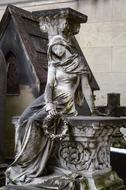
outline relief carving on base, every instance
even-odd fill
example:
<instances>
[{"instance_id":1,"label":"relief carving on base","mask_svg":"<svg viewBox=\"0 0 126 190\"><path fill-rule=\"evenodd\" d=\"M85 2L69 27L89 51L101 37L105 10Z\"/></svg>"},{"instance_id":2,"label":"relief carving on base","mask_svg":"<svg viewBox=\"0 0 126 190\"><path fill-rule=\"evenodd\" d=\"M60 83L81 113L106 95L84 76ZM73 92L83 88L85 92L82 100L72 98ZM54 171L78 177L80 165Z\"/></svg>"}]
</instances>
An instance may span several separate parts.
<instances>
[{"instance_id":1,"label":"relief carving on base","mask_svg":"<svg viewBox=\"0 0 126 190\"><path fill-rule=\"evenodd\" d=\"M89 125L84 127L85 126L80 126L74 127L72 126L73 133L75 137L74 139L70 139L70 137L65 138L60 144L60 149L58 145L58 155L59 165L63 167L64 169L68 169L74 171L84 170L93 171L103 170L107 169L111 169L110 162L110 149L112 141L112 135L115 134L118 129L114 127L106 125L108 126L101 127L99 123L97 126L92 125L94 126Z\"/></svg>"}]
</instances>

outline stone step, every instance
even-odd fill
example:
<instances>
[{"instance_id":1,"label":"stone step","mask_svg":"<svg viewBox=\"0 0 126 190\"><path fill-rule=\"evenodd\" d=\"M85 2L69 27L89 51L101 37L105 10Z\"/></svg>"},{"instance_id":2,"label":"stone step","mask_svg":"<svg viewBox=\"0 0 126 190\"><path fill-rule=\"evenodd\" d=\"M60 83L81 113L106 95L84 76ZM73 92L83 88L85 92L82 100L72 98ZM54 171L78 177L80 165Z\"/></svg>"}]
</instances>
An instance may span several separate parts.
<instances>
[{"instance_id":1,"label":"stone step","mask_svg":"<svg viewBox=\"0 0 126 190\"><path fill-rule=\"evenodd\" d=\"M124 185L121 183L114 183L116 184L112 184L108 186L104 187L104 185L102 188L98 188L97 186L97 190L126 190L126 186L125 188Z\"/></svg>"},{"instance_id":2,"label":"stone step","mask_svg":"<svg viewBox=\"0 0 126 190\"><path fill-rule=\"evenodd\" d=\"M29 186L29 187L18 186L14 185L16 186L10 185L8 186L4 186L0 188L0 190L46 190L42 188L33 187Z\"/></svg>"},{"instance_id":3,"label":"stone step","mask_svg":"<svg viewBox=\"0 0 126 190\"><path fill-rule=\"evenodd\" d=\"M122 187L117 188L117 190L126 190L126 186L122 186Z\"/></svg>"}]
</instances>

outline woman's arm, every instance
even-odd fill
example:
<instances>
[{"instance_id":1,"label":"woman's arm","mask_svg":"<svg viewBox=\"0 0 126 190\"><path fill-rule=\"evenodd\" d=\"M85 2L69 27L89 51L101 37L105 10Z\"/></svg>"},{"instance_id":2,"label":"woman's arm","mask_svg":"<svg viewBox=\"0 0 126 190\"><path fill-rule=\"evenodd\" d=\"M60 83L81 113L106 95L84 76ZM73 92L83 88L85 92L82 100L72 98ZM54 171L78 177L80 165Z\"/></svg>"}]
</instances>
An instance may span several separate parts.
<instances>
[{"instance_id":1,"label":"woman's arm","mask_svg":"<svg viewBox=\"0 0 126 190\"><path fill-rule=\"evenodd\" d=\"M50 115L55 115L56 113L56 106L54 105L52 99L53 101L53 92L52 94L53 90L55 81L55 75L56 73L55 68L51 63L48 68L48 73L46 86L45 91L45 97L46 107L46 111L49 112Z\"/></svg>"},{"instance_id":2,"label":"woman's arm","mask_svg":"<svg viewBox=\"0 0 126 190\"><path fill-rule=\"evenodd\" d=\"M88 105L91 112L93 112L93 95L91 87L90 87L88 78L88 74L82 74L81 76L81 80L82 90L83 94Z\"/></svg>"}]
</instances>

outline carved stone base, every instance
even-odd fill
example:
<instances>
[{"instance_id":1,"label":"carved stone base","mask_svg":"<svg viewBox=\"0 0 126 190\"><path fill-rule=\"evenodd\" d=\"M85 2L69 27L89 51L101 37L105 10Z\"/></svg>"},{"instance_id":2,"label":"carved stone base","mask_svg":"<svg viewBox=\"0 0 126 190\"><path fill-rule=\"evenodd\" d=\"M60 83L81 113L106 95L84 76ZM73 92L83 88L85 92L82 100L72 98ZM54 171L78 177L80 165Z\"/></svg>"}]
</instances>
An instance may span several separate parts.
<instances>
[{"instance_id":1,"label":"carved stone base","mask_svg":"<svg viewBox=\"0 0 126 190\"><path fill-rule=\"evenodd\" d=\"M84 177L81 182L81 189L79 188L77 189L80 190L126 190L126 186L124 186L122 179L120 179L116 173L117 172L112 171L110 172L109 172L105 174L101 175L97 175L90 177ZM29 186L27 187L21 186L4 186L6 187L1 187L0 190L45 190L42 188L33 187ZM79 185L78 183L77 187L79 187ZM77 188L73 189L76 190L76 189ZM58 188L56 189L58 190Z\"/></svg>"},{"instance_id":2,"label":"carved stone base","mask_svg":"<svg viewBox=\"0 0 126 190\"><path fill-rule=\"evenodd\" d=\"M53 174L51 178L47 177L44 181L44 184L40 179L40 185L36 183L38 187L44 187L40 190L48 189L46 190L52 189L62 190L60 189L69 190L122 190L126 189L123 183L123 180L119 178L115 171L111 171L110 158L110 149L112 141L113 136L121 127L126 125L126 121L125 119L110 117L88 117L78 116L74 117L68 118L69 127L67 136L60 141L55 141L52 154L50 155L50 159L47 164L47 171L49 171ZM29 186L25 187L13 186L7 186L0 190L33 190L39 190L35 187L30 187L30 183ZM58 175L55 178L54 172Z\"/></svg>"},{"instance_id":3,"label":"carved stone base","mask_svg":"<svg viewBox=\"0 0 126 190\"><path fill-rule=\"evenodd\" d=\"M124 119L111 117L90 117L76 116L78 117L68 118L69 126L70 124L68 135L62 141L58 143L56 141L55 146L55 151L53 148L53 154L52 154L50 159L57 162L55 165L66 170L70 170L72 172L76 172L81 171L81 173L85 173L93 175L98 172L101 173L105 173L109 171L111 171L110 158L110 149L112 142L113 135L124 125L126 121Z\"/></svg>"},{"instance_id":4,"label":"carved stone base","mask_svg":"<svg viewBox=\"0 0 126 190\"><path fill-rule=\"evenodd\" d=\"M123 180L119 178L117 174L111 170L110 159L110 149L112 142L113 135L118 132L120 128L126 124L126 120L120 118L108 117L81 117L78 116L73 118L68 118L69 124L70 125L69 130L68 136L59 143L58 144L58 148L56 145L54 153L54 157L52 156L53 163L56 157L56 164L60 168L62 168L67 171L68 170L79 175L84 177L81 182L84 186L83 189L90 190L117 190L126 189L126 187L124 187Z\"/></svg>"},{"instance_id":5,"label":"carved stone base","mask_svg":"<svg viewBox=\"0 0 126 190\"><path fill-rule=\"evenodd\" d=\"M86 177L87 181L84 184L84 189L89 190L124 190L124 189L126 190L126 188L123 183L123 180L119 178L116 172L112 171L107 173L106 174L93 176L89 178L90 177Z\"/></svg>"},{"instance_id":6,"label":"carved stone base","mask_svg":"<svg viewBox=\"0 0 126 190\"><path fill-rule=\"evenodd\" d=\"M0 190L42 190L42 189L34 187L29 187L19 186L15 186L11 185L9 186L5 186L0 188Z\"/></svg>"}]
</instances>

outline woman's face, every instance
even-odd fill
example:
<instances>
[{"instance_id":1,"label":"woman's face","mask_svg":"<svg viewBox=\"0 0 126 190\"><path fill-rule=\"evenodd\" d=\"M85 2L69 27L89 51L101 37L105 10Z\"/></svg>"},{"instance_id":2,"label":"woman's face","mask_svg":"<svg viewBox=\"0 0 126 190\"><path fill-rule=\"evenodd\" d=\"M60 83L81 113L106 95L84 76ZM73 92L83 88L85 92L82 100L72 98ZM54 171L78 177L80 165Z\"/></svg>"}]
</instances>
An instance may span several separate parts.
<instances>
[{"instance_id":1,"label":"woman's face","mask_svg":"<svg viewBox=\"0 0 126 190\"><path fill-rule=\"evenodd\" d=\"M66 47L63 45L57 44L52 47L52 52L59 57L62 57L64 54L66 50Z\"/></svg>"}]
</instances>

